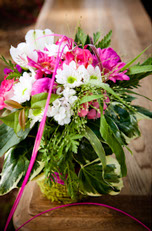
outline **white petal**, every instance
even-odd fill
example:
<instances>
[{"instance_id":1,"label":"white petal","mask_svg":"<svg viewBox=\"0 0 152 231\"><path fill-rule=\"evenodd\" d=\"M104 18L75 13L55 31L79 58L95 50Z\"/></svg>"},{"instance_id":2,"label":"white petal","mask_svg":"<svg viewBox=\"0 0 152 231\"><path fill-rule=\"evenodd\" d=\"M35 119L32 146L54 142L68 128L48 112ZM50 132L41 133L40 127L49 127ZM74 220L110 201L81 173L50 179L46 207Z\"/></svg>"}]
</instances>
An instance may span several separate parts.
<instances>
[{"instance_id":1,"label":"white petal","mask_svg":"<svg viewBox=\"0 0 152 231\"><path fill-rule=\"evenodd\" d=\"M32 30L28 31L25 37L26 43L29 44L29 45L32 50L36 49L39 50L43 50L47 43L48 44L53 44L54 42L54 36L50 36L50 35L54 33L50 30L49 29L41 30L35 29L37 30ZM49 36L45 36L46 35L47 35Z\"/></svg>"}]
</instances>

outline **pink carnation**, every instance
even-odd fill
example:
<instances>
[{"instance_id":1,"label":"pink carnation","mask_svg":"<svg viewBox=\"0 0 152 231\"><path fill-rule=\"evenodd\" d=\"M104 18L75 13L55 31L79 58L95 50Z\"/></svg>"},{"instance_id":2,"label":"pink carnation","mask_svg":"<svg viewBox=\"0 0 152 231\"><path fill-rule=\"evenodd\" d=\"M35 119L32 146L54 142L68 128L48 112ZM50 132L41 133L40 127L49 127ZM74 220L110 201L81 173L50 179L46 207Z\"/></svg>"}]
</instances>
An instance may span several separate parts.
<instances>
[{"instance_id":1,"label":"pink carnation","mask_svg":"<svg viewBox=\"0 0 152 231\"><path fill-rule=\"evenodd\" d=\"M65 60L64 63L68 65L71 61L75 61L79 67L79 65L84 65L87 69L87 67L90 63L91 65L93 61L93 56L89 50L87 49L83 49L76 47L75 49L70 52L67 52L65 56Z\"/></svg>"},{"instance_id":2,"label":"pink carnation","mask_svg":"<svg viewBox=\"0 0 152 231\"><path fill-rule=\"evenodd\" d=\"M5 79L8 77L6 76L5 75L4 79L1 84L0 89L0 110L4 109L2 108L12 109L4 103L5 100L9 100L13 95L14 91L13 90L14 79L7 79L9 80Z\"/></svg>"},{"instance_id":3,"label":"pink carnation","mask_svg":"<svg viewBox=\"0 0 152 231\"><path fill-rule=\"evenodd\" d=\"M111 48L107 48L103 49L98 48L97 51L99 54L102 64L103 68L103 72L107 79L105 80L110 80L114 82L116 82L116 80L121 80L121 81L125 80L129 80L130 78L126 75L124 74L128 71L126 70L122 72L119 72L121 68L122 68L126 65L123 61L122 63L121 60L117 53ZM96 65L98 64L98 61L96 57L94 56L93 64Z\"/></svg>"}]
</instances>

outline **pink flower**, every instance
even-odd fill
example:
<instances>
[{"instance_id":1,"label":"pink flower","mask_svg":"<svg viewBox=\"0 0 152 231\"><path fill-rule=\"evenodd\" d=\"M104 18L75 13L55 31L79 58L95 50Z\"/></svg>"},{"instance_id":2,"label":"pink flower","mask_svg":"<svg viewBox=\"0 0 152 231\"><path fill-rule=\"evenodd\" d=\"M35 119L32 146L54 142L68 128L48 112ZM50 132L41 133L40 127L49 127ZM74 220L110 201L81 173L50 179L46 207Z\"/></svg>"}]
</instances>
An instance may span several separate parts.
<instances>
[{"instance_id":1,"label":"pink flower","mask_svg":"<svg viewBox=\"0 0 152 231\"><path fill-rule=\"evenodd\" d=\"M97 111L94 109L92 109L88 112L87 117L89 119L96 119Z\"/></svg>"},{"instance_id":2,"label":"pink flower","mask_svg":"<svg viewBox=\"0 0 152 231\"><path fill-rule=\"evenodd\" d=\"M38 57L38 58L37 62L36 62L28 57L27 56L28 61L28 65L37 69L35 78L38 79L43 77L43 74L52 74L54 71L55 66L56 62L56 58L52 56L50 57L46 54L40 51L37 51Z\"/></svg>"},{"instance_id":3,"label":"pink flower","mask_svg":"<svg viewBox=\"0 0 152 231\"><path fill-rule=\"evenodd\" d=\"M2 108L12 109L4 103L5 100L9 100L13 95L14 91L13 90L14 79L8 79L10 80L5 79L8 77L6 76L5 75L4 79L1 84L0 89L0 110L4 109Z\"/></svg>"},{"instance_id":4,"label":"pink flower","mask_svg":"<svg viewBox=\"0 0 152 231\"><path fill-rule=\"evenodd\" d=\"M89 109L88 111L89 107L89 104L87 103L83 103L81 106L81 108L79 112L78 110L78 115L81 117L85 117L88 113Z\"/></svg>"},{"instance_id":5,"label":"pink flower","mask_svg":"<svg viewBox=\"0 0 152 231\"><path fill-rule=\"evenodd\" d=\"M48 92L50 87L51 79L49 78L40 78L42 79L37 79L34 83L32 87L31 95L39 94L40 93L44 92ZM53 86L53 91L51 92L56 93L56 88L57 84L55 82Z\"/></svg>"},{"instance_id":6,"label":"pink flower","mask_svg":"<svg viewBox=\"0 0 152 231\"><path fill-rule=\"evenodd\" d=\"M50 78L40 78L42 79L37 79L34 83L32 87L31 95L34 96L32 95L38 94L44 92L48 92L50 86L51 80Z\"/></svg>"},{"instance_id":7,"label":"pink flower","mask_svg":"<svg viewBox=\"0 0 152 231\"><path fill-rule=\"evenodd\" d=\"M123 62L121 62L121 60L117 53L111 48L107 48L103 49L98 48L97 51L99 54L102 64L103 68L103 72L107 79L105 80L112 80L110 81L116 82L116 80L121 80L121 81L125 80L129 80L130 78L126 75L124 74L128 71L126 70L122 72L119 72L121 68L125 66L125 63ZM98 61L96 57L94 56L93 64L96 65L98 64Z\"/></svg>"},{"instance_id":8,"label":"pink flower","mask_svg":"<svg viewBox=\"0 0 152 231\"><path fill-rule=\"evenodd\" d=\"M64 61L66 65L67 63L67 66L70 62L74 60L77 64L78 66L80 65L84 65L87 69L87 67L90 63L91 65L93 61L93 56L89 50L87 49L82 49L77 47L75 48L71 52L67 52L65 56L65 61Z\"/></svg>"}]
</instances>

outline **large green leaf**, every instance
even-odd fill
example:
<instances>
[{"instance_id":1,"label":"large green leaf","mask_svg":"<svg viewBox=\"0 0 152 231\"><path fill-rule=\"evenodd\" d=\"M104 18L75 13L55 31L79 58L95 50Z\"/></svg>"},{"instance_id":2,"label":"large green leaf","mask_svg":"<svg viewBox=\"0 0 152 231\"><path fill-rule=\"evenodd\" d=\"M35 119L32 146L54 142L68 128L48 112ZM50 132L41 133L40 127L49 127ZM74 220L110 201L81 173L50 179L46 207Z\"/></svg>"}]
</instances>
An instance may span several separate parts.
<instances>
[{"instance_id":1,"label":"large green leaf","mask_svg":"<svg viewBox=\"0 0 152 231\"><path fill-rule=\"evenodd\" d=\"M100 95L93 95L85 96L80 99L79 104L81 104L92 101L93 100L103 98L103 95L99 94Z\"/></svg>"},{"instance_id":2,"label":"large green leaf","mask_svg":"<svg viewBox=\"0 0 152 231\"><path fill-rule=\"evenodd\" d=\"M32 151L33 147L33 142L29 142L29 140L25 140L23 141L15 147L11 148L6 154L2 171L1 175L0 186L0 195L3 195L7 193L13 189L14 188L18 188L16 187L21 186L21 184L25 176L29 164ZM36 161L33 167L31 175L30 174L30 179L32 179L38 175L40 173L44 166L42 162Z\"/></svg>"},{"instance_id":3,"label":"large green leaf","mask_svg":"<svg viewBox=\"0 0 152 231\"><path fill-rule=\"evenodd\" d=\"M19 143L26 138L30 130L29 128L25 129L25 131L21 130L17 133L19 134L15 134L14 129L4 124L3 123L0 127L0 156L1 156L10 148Z\"/></svg>"},{"instance_id":4,"label":"large green leaf","mask_svg":"<svg viewBox=\"0 0 152 231\"><path fill-rule=\"evenodd\" d=\"M106 110L105 115L106 116L110 117L117 126L121 132L125 134L127 137L132 138L140 135L140 132L138 128L138 124L136 119L135 114L134 114L128 110L125 106L120 103L112 103L108 106L108 110Z\"/></svg>"},{"instance_id":5,"label":"large green leaf","mask_svg":"<svg viewBox=\"0 0 152 231\"><path fill-rule=\"evenodd\" d=\"M101 163L93 163L89 165L83 166L80 171L79 174L80 188L83 193L87 195L94 196L100 196L100 195L109 193L114 195L119 193L123 185L122 178L121 180L120 166L116 160L109 156L107 156L106 159L107 164L105 169L104 172L104 180L103 177L102 178L103 174L102 175L103 169Z\"/></svg>"},{"instance_id":6,"label":"large green leaf","mask_svg":"<svg viewBox=\"0 0 152 231\"><path fill-rule=\"evenodd\" d=\"M48 94L49 93L41 93L39 94L33 95L31 99L31 108L34 109L44 108L45 106ZM51 96L50 103L51 103L56 100L56 99L60 97L59 95L55 94L51 94Z\"/></svg>"},{"instance_id":7,"label":"large green leaf","mask_svg":"<svg viewBox=\"0 0 152 231\"><path fill-rule=\"evenodd\" d=\"M106 159L105 152L103 148L102 144L98 138L95 134L90 128L86 126L84 133L85 134L83 134L86 139L88 139L93 148L94 149L102 164L103 168L105 168L106 164Z\"/></svg>"},{"instance_id":8,"label":"large green leaf","mask_svg":"<svg viewBox=\"0 0 152 231\"><path fill-rule=\"evenodd\" d=\"M118 161L121 167L122 176L126 176L127 172L127 170L125 160L125 155L122 146L119 142L115 135L114 135L112 130L110 126L108 124L103 113L102 109L101 109L100 126L100 131L101 135L103 138L107 143L115 154Z\"/></svg>"},{"instance_id":9,"label":"large green leaf","mask_svg":"<svg viewBox=\"0 0 152 231\"><path fill-rule=\"evenodd\" d=\"M123 71L130 67L142 54L146 52L147 48L148 50L149 48L151 45L151 44L138 55L132 60L123 67L120 71Z\"/></svg>"},{"instance_id":10,"label":"large green leaf","mask_svg":"<svg viewBox=\"0 0 152 231\"><path fill-rule=\"evenodd\" d=\"M140 106L134 105L133 106L136 110L136 115L137 119L140 119L138 120L143 119L152 119L152 111L150 111L147 109Z\"/></svg>"}]
</instances>

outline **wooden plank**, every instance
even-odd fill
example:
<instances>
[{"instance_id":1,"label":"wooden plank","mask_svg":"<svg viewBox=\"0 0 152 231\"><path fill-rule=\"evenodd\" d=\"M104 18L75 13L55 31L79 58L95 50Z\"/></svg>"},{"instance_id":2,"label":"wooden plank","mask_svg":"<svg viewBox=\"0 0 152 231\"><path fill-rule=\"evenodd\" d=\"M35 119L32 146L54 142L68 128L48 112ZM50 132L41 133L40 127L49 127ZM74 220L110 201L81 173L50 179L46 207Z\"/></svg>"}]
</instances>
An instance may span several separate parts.
<instances>
[{"instance_id":1,"label":"wooden plank","mask_svg":"<svg viewBox=\"0 0 152 231\"><path fill-rule=\"evenodd\" d=\"M150 44L151 40L151 22L139 0L132 1L132 0L90 0L64 1L59 0L55 1L51 0L46 0L45 4L37 21L36 28L48 28L57 33L66 34L69 36L73 36L76 25L80 21L82 26L87 33L91 34L96 31L99 30L106 34L111 28L113 31L112 47L123 57L123 60L128 61L140 53L144 48ZM122 194L141 195L146 195L151 193L151 184L152 176L151 172L152 162L152 144L151 140L152 132L152 121L140 121L140 128L142 133L141 137L132 142L129 147L133 150L134 155L132 157L126 150L126 158L128 169L128 174ZM152 79L149 77L142 81L142 87L137 91L140 93L145 95L150 98L152 98ZM134 102L152 110L152 104L146 100L140 97L140 98ZM147 54L151 52L150 48Z\"/></svg>"},{"instance_id":2,"label":"wooden plank","mask_svg":"<svg viewBox=\"0 0 152 231\"><path fill-rule=\"evenodd\" d=\"M115 230L122 231L129 231L127 230L139 231L146 230L143 227L133 220L123 214L122 214L111 209L93 205L81 205L77 206L67 207L61 209L48 212L33 220L20 230L25 231L40 231L38 230L45 231L65 230L80 231L107 231L111 231ZM15 227L16 229L26 221L39 213L57 206L59 206L59 204L51 202L47 199L43 197L38 186L35 182L30 182L26 187L22 198L13 218ZM117 207L119 203L119 208L133 215L133 217L136 213L136 218L141 219L142 222L149 225L150 217L150 204L145 204L145 198L143 197L121 196L122 197L116 196L113 201L113 196L104 196L100 198L95 198L87 199L87 202L95 202ZM138 209L141 204L143 209L141 210ZM128 205L132 202L132 208ZM142 215L145 214L145 216Z\"/></svg>"}]
</instances>

